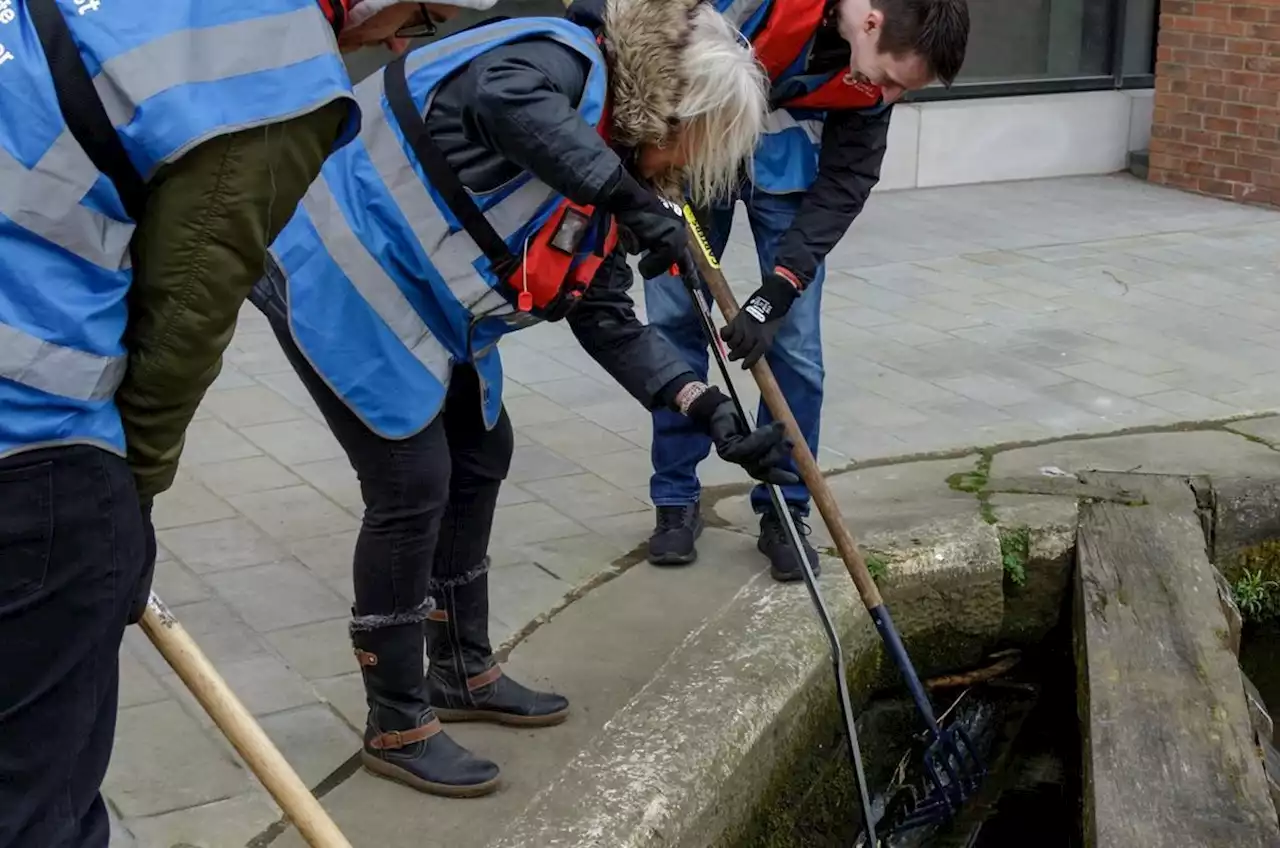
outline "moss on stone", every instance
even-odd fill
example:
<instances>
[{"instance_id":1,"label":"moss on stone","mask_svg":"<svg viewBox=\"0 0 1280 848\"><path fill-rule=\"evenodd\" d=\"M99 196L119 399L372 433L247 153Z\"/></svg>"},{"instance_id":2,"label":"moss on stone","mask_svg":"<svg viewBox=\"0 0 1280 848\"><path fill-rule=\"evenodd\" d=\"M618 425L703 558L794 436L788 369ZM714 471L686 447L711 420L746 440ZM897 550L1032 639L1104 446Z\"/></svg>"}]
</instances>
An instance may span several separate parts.
<instances>
[{"instance_id":1,"label":"moss on stone","mask_svg":"<svg viewBox=\"0 0 1280 848\"><path fill-rule=\"evenodd\" d=\"M1030 558L1030 529L1024 526L1009 528L1002 528L999 533L1002 563L1006 578L1018 587L1025 586L1027 579L1027 568Z\"/></svg>"}]
</instances>

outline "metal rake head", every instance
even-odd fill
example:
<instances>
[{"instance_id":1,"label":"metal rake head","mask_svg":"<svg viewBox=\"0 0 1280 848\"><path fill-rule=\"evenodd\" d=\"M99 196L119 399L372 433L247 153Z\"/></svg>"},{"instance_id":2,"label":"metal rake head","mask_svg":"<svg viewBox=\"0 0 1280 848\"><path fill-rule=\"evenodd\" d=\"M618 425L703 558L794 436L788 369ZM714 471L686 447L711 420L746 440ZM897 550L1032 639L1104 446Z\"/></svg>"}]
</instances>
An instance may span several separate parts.
<instances>
[{"instance_id":1,"label":"metal rake head","mask_svg":"<svg viewBox=\"0 0 1280 848\"><path fill-rule=\"evenodd\" d=\"M986 771L967 733L959 726L954 725L930 733L931 738L923 753L923 780L910 794L898 799L901 805L890 824L892 833L900 833L920 827L941 825L952 819L977 791L986 775Z\"/></svg>"}]
</instances>

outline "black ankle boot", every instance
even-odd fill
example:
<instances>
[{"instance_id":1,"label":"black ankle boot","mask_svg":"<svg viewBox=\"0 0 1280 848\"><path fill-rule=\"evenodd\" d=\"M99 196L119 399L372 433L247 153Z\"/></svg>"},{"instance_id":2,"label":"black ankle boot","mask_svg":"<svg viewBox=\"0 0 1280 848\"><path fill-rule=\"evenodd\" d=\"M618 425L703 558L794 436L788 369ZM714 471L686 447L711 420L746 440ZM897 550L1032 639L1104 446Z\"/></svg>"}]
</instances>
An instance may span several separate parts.
<instances>
[{"instance_id":1,"label":"black ankle boot","mask_svg":"<svg viewBox=\"0 0 1280 848\"><path fill-rule=\"evenodd\" d=\"M493 658L488 636L488 558L477 567L456 577L437 575L431 580L431 594L436 606L427 616L427 641L430 666L427 681L428 700L441 721L485 721L514 726L537 727L559 724L568 716L568 700L559 695L531 690L504 674Z\"/></svg>"},{"instance_id":2,"label":"black ankle boot","mask_svg":"<svg viewBox=\"0 0 1280 848\"><path fill-rule=\"evenodd\" d=\"M476 757L445 734L425 697L423 682L423 626L421 621L356 631L352 635L356 655L363 674L369 710L362 754L363 765L370 771L427 793L449 797L470 797L489 794L497 788L499 769L495 763Z\"/></svg>"}]
</instances>

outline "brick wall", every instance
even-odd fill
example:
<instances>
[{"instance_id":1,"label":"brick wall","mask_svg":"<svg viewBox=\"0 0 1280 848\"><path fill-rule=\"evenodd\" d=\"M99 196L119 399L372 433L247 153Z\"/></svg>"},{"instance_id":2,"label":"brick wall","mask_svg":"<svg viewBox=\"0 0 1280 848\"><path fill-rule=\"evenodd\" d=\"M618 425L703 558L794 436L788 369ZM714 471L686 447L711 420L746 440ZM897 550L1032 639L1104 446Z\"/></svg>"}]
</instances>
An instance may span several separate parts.
<instances>
[{"instance_id":1,"label":"brick wall","mask_svg":"<svg viewBox=\"0 0 1280 848\"><path fill-rule=\"evenodd\" d=\"M1157 53L1156 86L1148 178L1153 182L1240 201L1280 205L1280 0L1162 0Z\"/></svg>"}]
</instances>

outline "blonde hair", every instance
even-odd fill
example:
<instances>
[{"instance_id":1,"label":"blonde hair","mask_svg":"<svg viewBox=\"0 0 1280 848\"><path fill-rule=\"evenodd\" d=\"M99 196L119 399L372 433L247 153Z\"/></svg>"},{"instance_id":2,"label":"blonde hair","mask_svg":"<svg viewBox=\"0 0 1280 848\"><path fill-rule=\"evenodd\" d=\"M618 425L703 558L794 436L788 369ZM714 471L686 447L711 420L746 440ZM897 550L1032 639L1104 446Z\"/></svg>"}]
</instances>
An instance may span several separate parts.
<instances>
[{"instance_id":1,"label":"blonde hair","mask_svg":"<svg viewBox=\"0 0 1280 848\"><path fill-rule=\"evenodd\" d=\"M729 199L737 185L743 165L750 174L753 153L762 133L768 108L769 79L746 40L727 20L708 3L701 3L695 10L688 42L682 56L683 73L687 83L675 115L684 127L683 140L687 164L684 170L692 200L699 205Z\"/></svg>"}]
</instances>

